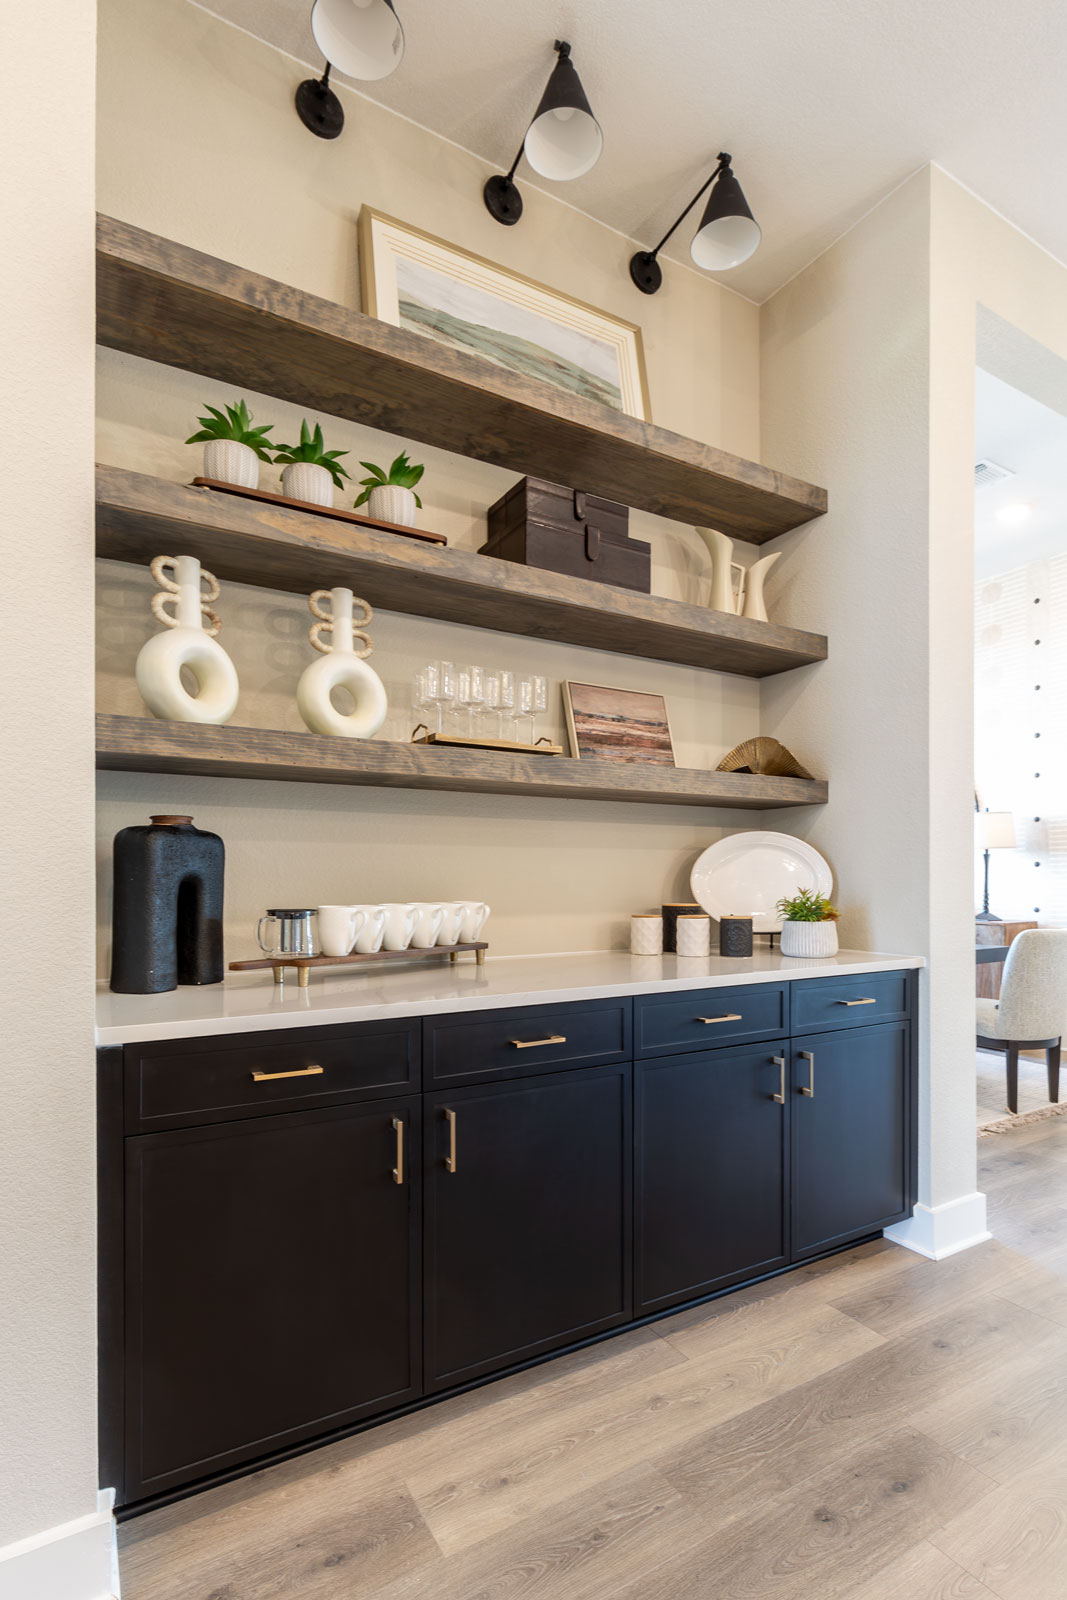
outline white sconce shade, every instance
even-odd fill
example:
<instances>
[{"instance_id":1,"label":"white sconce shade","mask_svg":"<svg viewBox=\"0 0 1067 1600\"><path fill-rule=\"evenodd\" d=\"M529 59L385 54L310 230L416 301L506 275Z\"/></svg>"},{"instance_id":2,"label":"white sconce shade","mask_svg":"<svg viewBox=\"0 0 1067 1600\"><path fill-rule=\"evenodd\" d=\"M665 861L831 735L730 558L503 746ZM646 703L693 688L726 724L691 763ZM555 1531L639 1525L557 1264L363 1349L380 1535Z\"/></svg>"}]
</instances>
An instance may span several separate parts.
<instances>
[{"instance_id":1,"label":"white sconce shade","mask_svg":"<svg viewBox=\"0 0 1067 1600\"><path fill-rule=\"evenodd\" d=\"M317 45L324 57L335 69L354 79L366 81L379 80L391 74L400 63L404 52L404 32L390 0L315 0L311 15L311 27Z\"/></svg>"},{"instance_id":2,"label":"white sconce shade","mask_svg":"<svg viewBox=\"0 0 1067 1600\"><path fill-rule=\"evenodd\" d=\"M524 152L529 163L540 175L554 181L567 181L582 176L594 166L603 149L603 133L592 112L567 46L561 47L557 62L524 140Z\"/></svg>"},{"instance_id":3,"label":"white sconce shade","mask_svg":"<svg viewBox=\"0 0 1067 1600\"><path fill-rule=\"evenodd\" d=\"M741 264L753 255L761 240L761 229L754 219L739 183L728 165L720 174L710 194L701 223L691 243L690 253L695 265L706 271L723 271Z\"/></svg>"}]
</instances>

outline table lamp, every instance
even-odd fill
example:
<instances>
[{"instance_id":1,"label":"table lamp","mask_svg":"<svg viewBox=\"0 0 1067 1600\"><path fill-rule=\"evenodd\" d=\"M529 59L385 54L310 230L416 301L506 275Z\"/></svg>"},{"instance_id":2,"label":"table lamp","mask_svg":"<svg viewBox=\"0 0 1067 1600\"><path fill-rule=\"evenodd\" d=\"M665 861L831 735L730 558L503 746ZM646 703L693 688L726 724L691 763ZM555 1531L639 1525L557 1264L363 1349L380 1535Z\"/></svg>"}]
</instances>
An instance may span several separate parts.
<instances>
[{"instance_id":1,"label":"table lamp","mask_svg":"<svg viewBox=\"0 0 1067 1600\"><path fill-rule=\"evenodd\" d=\"M987 810L976 813L976 835L978 844L984 849L984 887L983 908L975 920L992 921L1002 921L1001 917L989 911L989 867L991 850L1015 848L1016 840L1012 812L991 812Z\"/></svg>"}]
</instances>

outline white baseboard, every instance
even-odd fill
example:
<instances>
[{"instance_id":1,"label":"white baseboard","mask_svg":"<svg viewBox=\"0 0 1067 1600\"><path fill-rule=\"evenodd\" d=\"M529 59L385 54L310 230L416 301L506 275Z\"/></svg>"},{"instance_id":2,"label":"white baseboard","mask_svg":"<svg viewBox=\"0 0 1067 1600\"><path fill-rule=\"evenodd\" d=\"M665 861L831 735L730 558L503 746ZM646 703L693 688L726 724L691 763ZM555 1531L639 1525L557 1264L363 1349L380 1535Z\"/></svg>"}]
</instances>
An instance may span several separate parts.
<instances>
[{"instance_id":1,"label":"white baseboard","mask_svg":"<svg viewBox=\"0 0 1067 1600\"><path fill-rule=\"evenodd\" d=\"M118 1600L119 1592L116 1528L112 1511L115 1491L108 1489L97 1494L98 1509L94 1514L60 1525L0 1549L0 1600Z\"/></svg>"},{"instance_id":2,"label":"white baseboard","mask_svg":"<svg viewBox=\"0 0 1067 1600\"><path fill-rule=\"evenodd\" d=\"M930 1208L918 1203L911 1218L885 1229L886 1238L933 1260L940 1260L992 1238L986 1224L986 1196L979 1191Z\"/></svg>"}]
</instances>

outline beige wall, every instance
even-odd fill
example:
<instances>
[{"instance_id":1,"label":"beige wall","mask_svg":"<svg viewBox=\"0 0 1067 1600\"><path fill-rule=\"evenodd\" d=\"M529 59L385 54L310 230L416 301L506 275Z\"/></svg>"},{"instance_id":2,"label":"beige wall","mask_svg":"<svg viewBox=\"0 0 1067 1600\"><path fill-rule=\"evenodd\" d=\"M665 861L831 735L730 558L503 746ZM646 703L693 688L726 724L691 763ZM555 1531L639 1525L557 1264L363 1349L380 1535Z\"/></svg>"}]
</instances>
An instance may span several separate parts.
<instances>
[{"instance_id":1,"label":"beige wall","mask_svg":"<svg viewBox=\"0 0 1067 1600\"><path fill-rule=\"evenodd\" d=\"M509 230L491 221L479 197L488 169L474 157L345 90L346 132L334 145L313 140L292 111L292 94L305 69L181 0L105 0L101 7L99 209L338 301L359 305L356 219L362 204L375 206L642 325L654 420L751 458L759 456L758 309L704 276L667 263L661 294L648 300L634 292L625 268L632 243L526 184L524 220ZM116 829L155 810L186 809L225 837L228 850L227 922L233 953L249 948L253 918L269 903L330 901L341 896L476 895L493 904L492 941L498 952L601 948L625 940L627 914L684 892L690 863L725 829L760 825L752 813L282 785L108 775L99 781L99 971L108 963L110 841ZM418 662L442 654L546 672L553 687L569 676L665 693L681 765L713 768L724 751L758 729L759 686L745 680L381 613L375 618L376 664L393 705L382 737L407 738L409 678ZM186 482L198 468L198 452L182 444L203 399L217 404L233 391L195 377L102 350L99 361L98 458ZM301 729L292 694L309 659L305 601L227 584L218 607L243 686L236 722ZM144 713L131 676L138 648L152 630L147 608L153 586L147 572L100 564L98 697L101 709ZM461 549L483 542L485 509L516 479L513 473L422 447L427 519ZM709 558L692 530L635 512L632 532L653 542L655 592L698 601L707 598ZM332 444L359 458L387 460L405 441L323 417ZM252 409L285 439L299 427L300 410L251 394ZM555 694L550 729L563 733Z\"/></svg>"},{"instance_id":2,"label":"beige wall","mask_svg":"<svg viewBox=\"0 0 1067 1600\"><path fill-rule=\"evenodd\" d=\"M3 698L5 758L0 783L4 827L3 882L5 916L23 949L4 986L0 1181L0 1548L95 1512L95 1218L92 974L92 528L94 4L73 0L49 38L44 76L23 66L42 59L38 15L32 7L7 8L4 52L21 67L9 74L0 108L0 211L6 222L0 260L0 303L5 307L0 429L4 452L2 634L8 644ZM0 1551L0 1588L14 1596L21 1581ZM42 82L55 115L42 114Z\"/></svg>"},{"instance_id":3,"label":"beige wall","mask_svg":"<svg viewBox=\"0 0 1067 1600\"><path fill-rule=\"evenodd\" d=\"M768 682L763 691L763 729L804 747L832 778L831 803L795 827L826 851L836 868L847 942L926 953L930 957L922 1055L921 1200L932 1208L964 1200L975 1188L972 916L973 650L972 646L974 383L977 311L986 307L1059 355L1067 355L1067 275L1063 267L936 168L928 168L895 193L763 308L762 421L766 455L786 470L802 470L831 487L830 516L783 544L779 598L782 619L794 621L819 601L828 624L832 653L827 667Z\"/></svg>"}]
</instances>

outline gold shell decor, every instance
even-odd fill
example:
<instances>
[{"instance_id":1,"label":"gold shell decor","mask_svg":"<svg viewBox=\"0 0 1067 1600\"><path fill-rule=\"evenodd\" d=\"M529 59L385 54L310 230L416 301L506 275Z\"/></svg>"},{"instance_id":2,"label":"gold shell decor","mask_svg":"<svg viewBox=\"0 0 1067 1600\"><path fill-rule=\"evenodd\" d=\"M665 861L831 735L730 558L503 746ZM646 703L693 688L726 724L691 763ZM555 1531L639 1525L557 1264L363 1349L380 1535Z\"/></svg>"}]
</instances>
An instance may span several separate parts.
<instances>
[{"instance_id":1,"label":"gold shell decor","mask_svg":"<svg viewBox=\"0 0 1067 1600\"><path fill-rule=\"evenodd\" d=\"M720 761L717 771L747 772L759 775L792 776L803 779L811 779L813 775L805 769L792 753L776 739L762 736L747 740L737 746Z\"/></svg>"}]
</instances>

